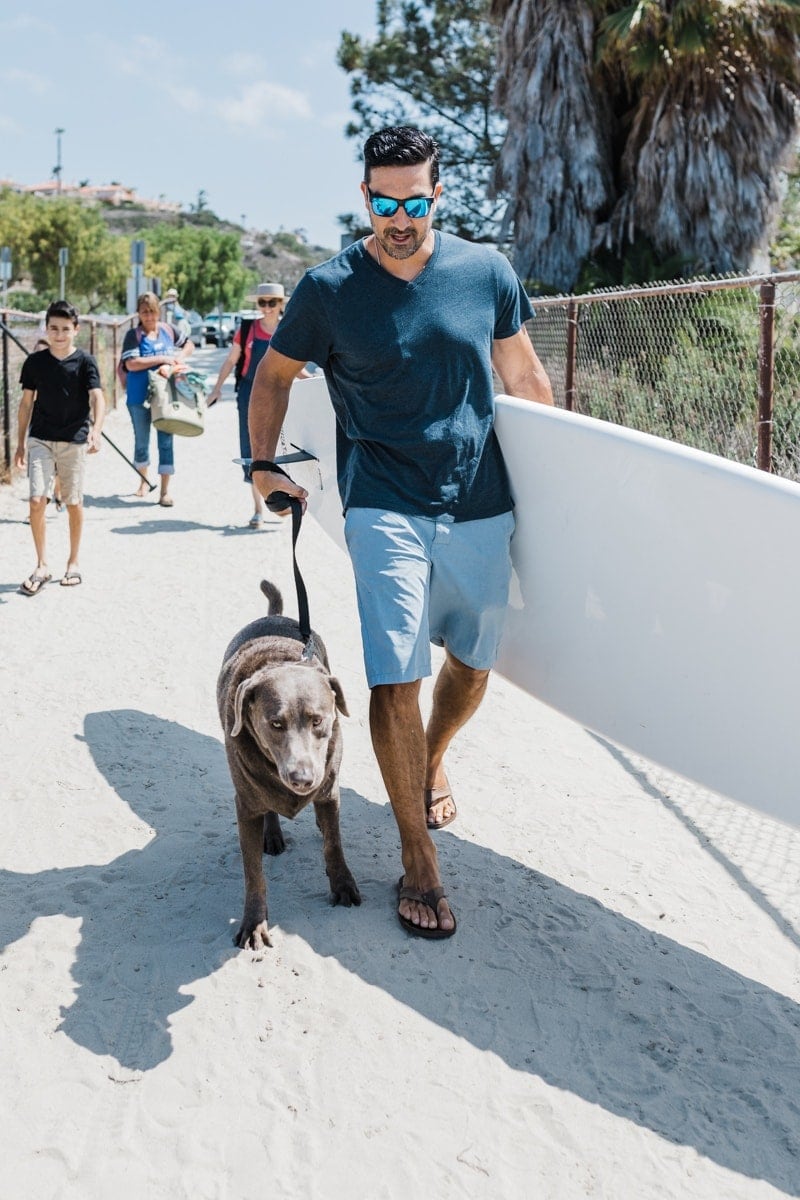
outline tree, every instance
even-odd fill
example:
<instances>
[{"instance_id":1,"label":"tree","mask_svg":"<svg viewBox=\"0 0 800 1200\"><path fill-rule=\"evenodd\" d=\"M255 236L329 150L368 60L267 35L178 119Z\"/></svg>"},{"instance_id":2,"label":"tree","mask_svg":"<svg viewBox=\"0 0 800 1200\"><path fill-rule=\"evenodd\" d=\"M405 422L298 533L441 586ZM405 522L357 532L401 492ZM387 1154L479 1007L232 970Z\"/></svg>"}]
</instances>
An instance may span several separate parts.
<instances>
[{"instance_id":1,"label":"tree","mask_svg":"<svg viewBox=\"0 0 800 1200\"><path fill-rule=\"evenodd\" d=\"M746 269L755 251L764 244L779 206L781 166L797 132L797 100L800 95L800 0L638 0L625 4L596 0L493 0L492 13L502 23L497 98L510 122L494 183L510 191L509 223L513 222L516 266L522 275L565 290L573 285L584 256L602 244L619 254L643 236L663 258L682 254L689 269L716 272Z\"/></svg>"},{"instance_id":2,"label":"tree","mask_svg":"<svg viewBox=\"0 0 800 1200\"><path fill-rule=\"evenodd\" d=\"M399 0L377 0L377 36L372 42L344 31L338 51L338 64L348 73L355 117L346 128L346 134L362 143L369 134L387 125L417 124L438 141L442 149L442 174L446 187L439 213L442 226L472 240L495 240L503 203L489 198L487 186L505 129L505 121L492 107L497 30L489 19L489 0L432 0L428 3ZM351 214L338 218L353 234L364 225L364 217Z\"/></svg>"},{"instance_id":3,"label":"tree","mask_svg":"<svg viewBox=\"0 0 800 1200\"><path fill-rule=\"evenodd\" d=\"M54 298L58 295L60 280L58 253L63 246L69 250L69 262L66 274L67 298L83 311L93 312L102 307L120 308L124 303L128 256L125 245L110 234L99 212L77 200L67 198L49 199L17 194L7 190L0 194L0 242L10 246L17 279L29 278L41 298Z\"/></svg>"},{"instance_id":4,"label":"tree","mask_svg":"<svg viewBox=\"0 0 800 1200\"><path fill-rule=\"evenodd\" d=\"M249 275L242 262L242 252L239 237L235 234L187 224L177 225L160 224L136 235L147 243L145 274L160 277L166 286L176 286L183 303L204 313L220 304L226 309L238 308L249 281Z\"/></svg>"}]
</instances>

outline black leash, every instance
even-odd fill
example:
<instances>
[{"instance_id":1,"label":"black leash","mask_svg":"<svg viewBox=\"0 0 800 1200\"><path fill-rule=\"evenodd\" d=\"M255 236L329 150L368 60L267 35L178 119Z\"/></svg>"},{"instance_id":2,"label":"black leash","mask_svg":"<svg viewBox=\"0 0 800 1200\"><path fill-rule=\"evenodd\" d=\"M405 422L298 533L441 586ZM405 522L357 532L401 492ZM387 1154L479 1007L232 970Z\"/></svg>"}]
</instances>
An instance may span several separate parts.
<instances>
[{"instance_id":1,"label":"black leash","mask_svg":"<svg viewBox=\"0 0 800 1200\"><path fill-rule=\"evenodd\" d=\"M309 607L306 587L297 561L296 548L302 522L302 505L299 499L281 491L274 491L264 502L271 512L279 513L291 507L292 519L292 542L293 568L297 597L299 630L304 642L304 648L301 659L306 661L312 658L316 650L310 624ZM258 460L249 464L251 469L266 470L281 474L288 478L288 474L276 463Z\"/></svg>"}]
</instances>

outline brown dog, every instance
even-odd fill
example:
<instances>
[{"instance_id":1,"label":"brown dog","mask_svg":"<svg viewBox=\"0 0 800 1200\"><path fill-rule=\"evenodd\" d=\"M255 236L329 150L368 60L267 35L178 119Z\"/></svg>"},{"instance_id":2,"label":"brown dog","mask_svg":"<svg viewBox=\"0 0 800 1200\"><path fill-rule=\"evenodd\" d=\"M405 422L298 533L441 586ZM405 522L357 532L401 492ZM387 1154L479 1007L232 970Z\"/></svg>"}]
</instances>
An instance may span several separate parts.
<instances>
[{"instance_id":1,"label":"brown dog","mask_svg":"<svg viewBox=\"0 0 800 1200\"><path fill-rule=\"evenodd\" d=\"M260 588L269 601L269 616L247 624L226 648L217 686L217 700L230 772L236 792L236 808L245 882L245 905L241 924L234 940L238 946L256 949L271 945L267 919L267 891L261 852L276 856L286 849L278 814L292 818L311 801L323 839L323 852L334 904L361 904L358 888L345 861L340 840L338 773L342 751L337 710L348 715L339 681L330 675L326 651L318 637L313 634L313 657L304 659L304 641L295 620L282 616L282 597L275 586L263 580Z\"/></svg>"}]
</instances>

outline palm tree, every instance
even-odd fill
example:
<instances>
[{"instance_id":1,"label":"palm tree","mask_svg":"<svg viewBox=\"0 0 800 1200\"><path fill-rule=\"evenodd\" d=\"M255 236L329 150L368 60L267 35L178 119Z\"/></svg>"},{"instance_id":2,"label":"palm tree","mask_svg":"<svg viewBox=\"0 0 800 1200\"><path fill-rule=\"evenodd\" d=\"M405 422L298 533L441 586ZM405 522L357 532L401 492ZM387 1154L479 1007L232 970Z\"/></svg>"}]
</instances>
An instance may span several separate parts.
<instances>
[{"instance_id":1,"label":"palm tree","mask_svg":"<svg viewBox=\"0 0 800 1200\"><path fill-rule=\"evenodd\" d=\"M578 266L591 249L599 216L609 212L614 196L610 135L612 116L603 96L594 86L593 49L595 21L590 4L580 0L492 0L492 16L502 19L495 100L509 124L495 169L493 191L510 195L502 234L508 236L512 227L517 271L522 276L563 290L572 285Z\"/></svg>"},{"instance_id":2,"label":"palm tree","mask_svg":"<svg viewBox=\"0 0 800 1200\"><path fill-rule=\"evenodd\" d=\"M497 102L506 112L510 125L500 158L495 186L510 191L509 220L513 221L516 262L521 273L563 290L572 286L587 250L604 242L619 253L638 236L645 235L664 259L680 253L691 268L714 272L746 268L768 232L779 207L781 169L798 133L797 101L800 96L800 0L638 0L624 5L603 0L575 0L559 5L550 0L493 0L492 14L502 22ZM575 57L579 29L582 58ZM564 249L560 257L555 244L560 238Z\"/></svg>"}]
</instances>

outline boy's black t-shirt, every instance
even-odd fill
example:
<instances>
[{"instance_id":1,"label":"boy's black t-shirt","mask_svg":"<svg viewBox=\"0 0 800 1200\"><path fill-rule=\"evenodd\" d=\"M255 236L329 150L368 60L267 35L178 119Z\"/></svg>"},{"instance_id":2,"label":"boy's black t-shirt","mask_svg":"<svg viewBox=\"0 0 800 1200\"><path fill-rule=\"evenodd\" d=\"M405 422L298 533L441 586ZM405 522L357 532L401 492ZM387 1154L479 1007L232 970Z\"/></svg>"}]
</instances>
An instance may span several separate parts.
<instances>
[{"instance_id":1,"label":"boy's black t-shirt","mask_svg":"<svg viewBox=\"0 0 800 1200\"><path fill-rule=\"evenodd\" d=\"M30 355L23 364L21 375L22 387L36 392L29 432L29 436L47 441L86 442L90 428L89 390L101 387L100 375L95 358L81 349L75 349L66 359L58 359L48 350L41 350Z\"/></svg>"}]
</instances>

